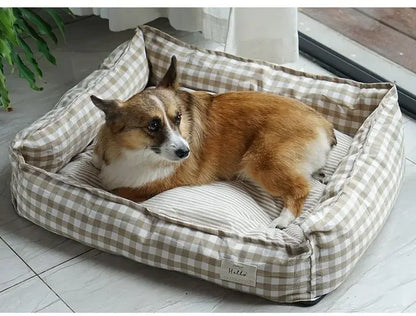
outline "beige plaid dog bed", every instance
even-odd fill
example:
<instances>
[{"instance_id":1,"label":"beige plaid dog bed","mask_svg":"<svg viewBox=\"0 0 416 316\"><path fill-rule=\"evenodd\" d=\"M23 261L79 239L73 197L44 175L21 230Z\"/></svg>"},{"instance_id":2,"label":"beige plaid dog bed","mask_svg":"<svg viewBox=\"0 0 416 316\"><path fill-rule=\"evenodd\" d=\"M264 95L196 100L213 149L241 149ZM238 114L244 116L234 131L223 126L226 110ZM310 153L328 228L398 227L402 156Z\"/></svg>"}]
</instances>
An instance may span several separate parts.
<instances>
[{"instance_id":1,"label":"beige plaid dog bed","mask_svg":"<svg viewBox=\"0 0 416 316\"><path fill-rule=\"evenodd\" d=\"M264 62L243 59L223 53L204 50L188 45L146 25L138 29L133 39L121 45L106 58L101 67L65 94L52 111L16 135L10 146L10 155L13 168L11 184L13 202L19 215L51 231L99 249L124 256L152 266L183 272L233 289L258 295L277 302L313 301L339 286L377 235L387 218L397 196L404 170L403 133L396 88L391 84L364 84L342 79L311 75ZM274 228L271 224L282 208L281 200L270 196L256 184L245 181L222 182L196 187L182 187L167 191L142 203L135 203L107 192L101 188L97 170L91 163L91 152L99 126L104 122L102 114L88 98L93 94L105 99L125 99L160 80L168 67L172 54L178 58L178 81L186 88L216 92L250 90L267 91L296 98L314 107L333 123L337 131L338 144L331 153L325 172L331 177L327 184L315 182L301 216L284 230Z\"/></svg>"}]
</instances>

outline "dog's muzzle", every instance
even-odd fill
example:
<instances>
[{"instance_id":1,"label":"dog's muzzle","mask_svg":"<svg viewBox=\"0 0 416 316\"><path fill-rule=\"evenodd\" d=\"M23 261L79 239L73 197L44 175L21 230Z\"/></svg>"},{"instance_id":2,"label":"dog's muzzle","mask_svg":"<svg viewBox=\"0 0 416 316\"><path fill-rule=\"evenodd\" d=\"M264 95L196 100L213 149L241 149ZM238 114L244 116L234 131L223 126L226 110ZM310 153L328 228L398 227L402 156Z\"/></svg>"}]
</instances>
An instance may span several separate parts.
<instances>
[{"instance_id":1,"label":"dog's muzzle","mask_svg":"<svg viewBox=\"0 0 416 316\"><path fill-rule=\"evenodd\" d=\"M161 147L161 154L165 159L173 161L179 161L185 159L189 156L190 152L189 144L187 142L179 133L175 132L171 132L165 142Z\"/></svg>"}]
</instances>

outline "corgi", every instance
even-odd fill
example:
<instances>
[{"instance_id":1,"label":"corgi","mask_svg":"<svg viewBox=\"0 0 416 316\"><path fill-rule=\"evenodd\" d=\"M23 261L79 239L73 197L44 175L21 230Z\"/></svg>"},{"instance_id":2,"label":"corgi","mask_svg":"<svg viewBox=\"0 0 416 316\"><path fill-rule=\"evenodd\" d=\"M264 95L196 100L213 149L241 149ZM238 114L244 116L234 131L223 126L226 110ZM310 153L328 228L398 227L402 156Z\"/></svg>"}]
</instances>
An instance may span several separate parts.
<instances>
[{"instance_id":1,"label":"corgi","mask_svg":"<svg viewBox=\"0 0 416 316\"><path fill-rule=\"evenodd\" d=\"M310 178L324 166L331 149L337 142L332 124L312 108L294 99L264 92L246 91L230 92L214 95L207 92L189 92L179 88L177 81L176 57L173 56L167 72L155 88L148 88L126 100L104 100L92 95L91 100L105 115L105 121L98 133L92 161L100 171L100 177L104 188L124 198L140 202L164 191L180 186L206 184L221 180L225 181L238 178L254 180L272 195L283 198L284 207L278 218L273 221L273 227L285 228L301 213L305 199L310 192Z\"/></svg>"}]
</instances>

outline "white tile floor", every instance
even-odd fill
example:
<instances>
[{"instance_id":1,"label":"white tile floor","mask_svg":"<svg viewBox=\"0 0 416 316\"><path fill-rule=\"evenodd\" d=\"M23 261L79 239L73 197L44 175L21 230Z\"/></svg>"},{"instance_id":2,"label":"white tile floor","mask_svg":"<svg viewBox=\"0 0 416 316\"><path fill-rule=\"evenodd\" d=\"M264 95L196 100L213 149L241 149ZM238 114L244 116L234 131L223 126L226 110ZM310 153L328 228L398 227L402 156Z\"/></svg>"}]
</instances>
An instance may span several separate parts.
<instances>
[{"instance_id":1,"label":"white tile floor","mask_svg":"<svg viewBox=\"0 0 416 316\"><path fill-rule=\"evenodd\" d=\"M405 177L399 198L384 228L344 283L315 306L307 308L276 304L261 298L225 289L211 283L182 274L150 267L118 256L110 255L48 232L17 216L11 204L9 187L10 169L7 148L15 133L25 127L52 108L62 94L95 69L107 54L120 43L132 37L133 31L114 33L108 31L107 21L92 17L67 25L67 43L60 43L54 50L58 63L57 68L42 61L42 68L47 81L42 92L34 92L21 80L9 75L8 82L15 111L10 113L0 112L0 312L196 312L349 312L353 311L382 312L416 312L416 237L415 233L416 221L414 194L416 190L416 122L408 117L404 119L405 142L407 159ZM162 19L152 24L173 34L179 38L197 45L218 49L218 44L204 40L199 33L176 32ZM289 66L311 72L328 73L302 57L299 62Z\"/></svg>"}]
</instances>

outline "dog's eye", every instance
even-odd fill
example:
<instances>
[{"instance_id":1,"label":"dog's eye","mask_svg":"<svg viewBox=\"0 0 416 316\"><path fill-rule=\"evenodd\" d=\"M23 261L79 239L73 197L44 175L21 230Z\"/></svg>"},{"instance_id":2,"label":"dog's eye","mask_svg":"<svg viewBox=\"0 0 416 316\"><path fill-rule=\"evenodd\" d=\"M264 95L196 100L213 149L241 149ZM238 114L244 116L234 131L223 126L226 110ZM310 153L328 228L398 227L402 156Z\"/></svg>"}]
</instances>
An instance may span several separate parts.
<instances>
[{"instance_id":1,"label":"dog's eye","mask_svg":"<svg viewBox=\"0 0 416 316\"><path fill-rule=\"evenodd\" d=\"M149 131L154 132L160 131L159 130L161 126L161 120L159 119L153 119L148 123L148 127L147 127Z\"/></svg>"},{"instance_id":2,"label":"dog's eye","mask_svg":"<svg viewBox=\"0 0 416 316\"><path fill-rule=\"evenodd\" d=\"M176 116L174 121L176 125L179 125L181 120L182 114L178 113Z\"/></svg>"}]
</instances>

